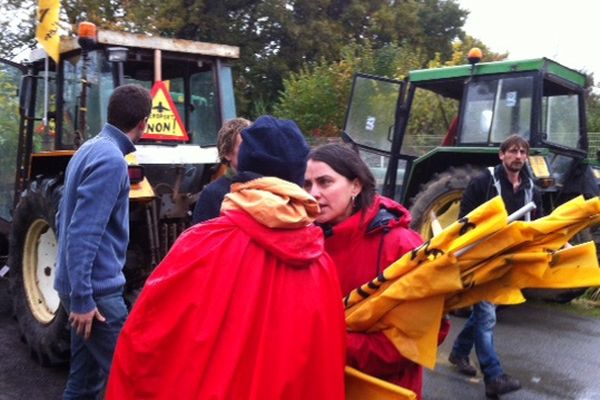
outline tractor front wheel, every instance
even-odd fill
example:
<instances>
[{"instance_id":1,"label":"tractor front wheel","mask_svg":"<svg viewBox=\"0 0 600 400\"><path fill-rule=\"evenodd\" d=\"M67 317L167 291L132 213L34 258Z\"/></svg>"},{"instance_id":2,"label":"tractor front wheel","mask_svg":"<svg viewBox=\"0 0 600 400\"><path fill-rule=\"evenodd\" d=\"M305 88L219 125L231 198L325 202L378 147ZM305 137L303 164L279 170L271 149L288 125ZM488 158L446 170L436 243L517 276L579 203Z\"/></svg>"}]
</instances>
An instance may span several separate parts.
<instances>
[{"instance_id":1,"label":"tractor front wheel","mask_svg":"<svg viewBox=\"0 0 600 400\"><path fill-rule=\"evenodd\" d=\"M58 365L67 361L69 354L69 335L66 311L61 307L58 294L53 288L58 250L55 217L62 192L62 183L56 178L34 180L23 194L15 210L11 234L9 260L10 269L9 284L14 314L17 320L23 338L29 346L32 355L41 365Z\"/></svg>"},{"instance_id":2,"label":"tractor front wheel","mask_svg":"<svg viewBox=\"0 0 600 400\"><path fill-rule=\"evenodd\" d=\"M471 179L481 173L481 169L468 165L460 167L451 167L445 171L434 175L432 179L421 187L420 192L413 198L410 210L413 219L411 225L413 229L420 233L424 240L428 240L433 236L432 223L436 219L443 228L449 225L458 219L460 208L460 202L464 191Z\"/></svg>"}]
</instances>

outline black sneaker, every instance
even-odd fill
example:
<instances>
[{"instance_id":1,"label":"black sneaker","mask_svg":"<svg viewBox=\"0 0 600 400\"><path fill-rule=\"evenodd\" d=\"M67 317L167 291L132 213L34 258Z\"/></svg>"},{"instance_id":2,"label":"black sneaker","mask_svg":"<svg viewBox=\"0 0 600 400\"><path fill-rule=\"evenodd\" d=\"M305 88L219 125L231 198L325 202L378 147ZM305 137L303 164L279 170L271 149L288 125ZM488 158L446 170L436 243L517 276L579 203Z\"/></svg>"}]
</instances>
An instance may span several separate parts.
<instances>
[{"instance_id":1,"label":"black sneaker","mask_svg":"<svg viewBox=\"0 0 600 400\"><path fill-rule=\"evenodd\" d=\"M485 383L485 388L486 396L490 398L498 398L499 395L505 394L514 391L519 390L521 387L520 381L506 374L503 374Z\"/></svg>"},{"instance_id":2,"label":"black sneaker","mask_svg":"<svg viewBox=\"0 0 600 400\"><path fill-rule=\"evenodd\" d=\"M476 369L470 363L468 357L460 357L450 354L449 359L448 359L450 363L457 367L458 370L461 374L469 376L475 376L477 373Z\"/></svg>"}]
</instances>

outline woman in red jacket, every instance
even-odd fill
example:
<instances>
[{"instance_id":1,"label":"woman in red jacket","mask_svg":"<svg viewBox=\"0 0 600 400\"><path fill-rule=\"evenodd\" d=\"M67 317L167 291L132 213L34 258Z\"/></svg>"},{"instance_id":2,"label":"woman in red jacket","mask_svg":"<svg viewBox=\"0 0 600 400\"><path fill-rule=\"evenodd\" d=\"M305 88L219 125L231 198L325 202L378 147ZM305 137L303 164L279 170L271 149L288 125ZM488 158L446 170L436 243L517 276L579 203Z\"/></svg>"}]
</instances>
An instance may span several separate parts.
<instances>
[{"instance_id":1,"label":"woman in red jacket","mask_svg":"<svg viewBox=\"0 0 600 400\"><path fill-rule=\"evenodd\" d=\"M399 203L376 194L374 177L367 166L355 151L343 145L329 144L315 149L310 153L305 176L305 188L318 202L321 210L315 221L323 228L325 235L325 249L335 262L343 295L376 277L380 272L407 252L423 243L419 234L409 228L411 217L408 211ZM347 364L369 374L412 390L421 399L423 368L403 357L383 333L367 333L347 332ZM441 329L447 333L448 327L445 323Z\"/></svg>"}]
</instances>

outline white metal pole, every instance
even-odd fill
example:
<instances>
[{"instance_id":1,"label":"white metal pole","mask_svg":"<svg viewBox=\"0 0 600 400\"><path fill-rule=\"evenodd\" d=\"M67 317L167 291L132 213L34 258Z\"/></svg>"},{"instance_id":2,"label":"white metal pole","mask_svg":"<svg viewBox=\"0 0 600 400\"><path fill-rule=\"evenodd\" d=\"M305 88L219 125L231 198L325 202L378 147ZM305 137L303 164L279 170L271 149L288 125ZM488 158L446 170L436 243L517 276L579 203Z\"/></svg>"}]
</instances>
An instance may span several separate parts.
<instances>
[{"instance_id":1,"label":"white metal pole","mask_svg":"<svg viewBox=\"0 0 600 400\"><path fill-rule=\"evenodd\" d=\"M514 222L520 218L527 213L535 209L537 207L533 201L528 203L513 213L508 217L508 223ZM457 258L463 255L474 247L478 244L487 239L487 236L470 245L462 249L458 250L455 254Z\"/></svg>"}]
</instances>

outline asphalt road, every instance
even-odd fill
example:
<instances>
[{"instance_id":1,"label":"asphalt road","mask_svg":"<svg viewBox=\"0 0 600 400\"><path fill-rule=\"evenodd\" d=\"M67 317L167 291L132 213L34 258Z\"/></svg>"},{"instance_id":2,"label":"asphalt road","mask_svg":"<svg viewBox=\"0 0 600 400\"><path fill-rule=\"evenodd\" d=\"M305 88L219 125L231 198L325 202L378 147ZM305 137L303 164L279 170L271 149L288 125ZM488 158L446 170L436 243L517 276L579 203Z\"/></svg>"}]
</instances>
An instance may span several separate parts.
<instances>
[{"instance_id":1,"label":"asphalt road","mask_svg":"<svg viewBox=\"0 0 600 400\"><path fill-rule=\"evenodd\" d=\"M519 391L503 396L502 399L519 400L587 400L600 399L600 320L585 318L558 311L542 304L533 304L528 302L522 305L504 308L498 312L498 322L495 333L495 346L505 372L519 379L524 387ZM426 371L424 387L424 399L433 400L462 399L485 399L483 379L480 373L473 379L457 374L447 359L454 339L464 324L465 319L453 318L450 334L441 347L438 354L438 362L434 371ZM471 362L477 364L474 350L471 355Z\"/></svg>"},{"instance_id":2,"label":"asphalt road","mask_svg":"<svg viewBox=\"0 0 600 400\"><path fill-rule=\"evenodd\" d=\"M501 397L507 400L585 400L600 399L600 320L584 318L561 312L554 311L542 305L534 304L520 306L503 309L500 313L495 337L497 350L506 371L520 379L523 385L523 390ZM20 341L17 325L11 316L7 291L7 282L0 278L0 400L51 400L60 398L68 371L64 368L45 368L38 365L31 359L25 345ZM424 400L484 399L484 386L480 375L474 378L463 377L455 372L446 359L454 338L464 323L464 319L452 318L452 328L449 336L440 349L436 369L425 373Z\"/></svg>"},{"instance_id":3,"label":"asphalt road","mask_svg":"<svg viewBox=\"0 0 600 400\"><path fill-rule=\"evenodd\" d=\"M36 363L31 357L26 346L21 340L17 324L12 315L7 289L8 285L6 279L0 277L0 400L43 400L60 399L67 374L67 368L45 368Z\"/></svg>"}]
</instances>

